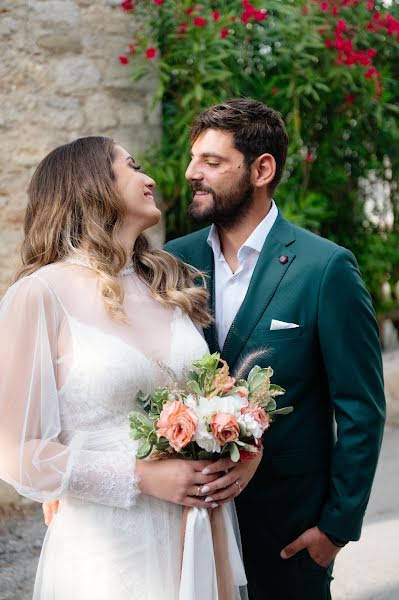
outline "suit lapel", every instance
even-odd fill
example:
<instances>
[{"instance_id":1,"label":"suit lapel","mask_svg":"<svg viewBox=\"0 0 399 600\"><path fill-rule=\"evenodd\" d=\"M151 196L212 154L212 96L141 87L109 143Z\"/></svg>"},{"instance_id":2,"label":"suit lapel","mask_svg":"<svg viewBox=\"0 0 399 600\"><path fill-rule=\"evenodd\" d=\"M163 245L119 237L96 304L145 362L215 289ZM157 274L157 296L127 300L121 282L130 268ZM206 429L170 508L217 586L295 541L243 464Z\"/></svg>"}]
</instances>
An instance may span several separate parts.
<instances>
[{"instance_id":1,"label":"suit lapel","mask_svg":"<svg viewBox=\"0 0 399 600\"><path fill-rule=\"evenodd\" d=\"M295 235L294 228L283 217L280 212L267 238L260 254L244 300L234 320L226 338L222 353L223 357L232 368L247 340L269 304L295 257L294 252L287 247L295 241ZM289 258L286 263L279 261L282 256Z\"/></svg>"},{"instance_id":2,"label":"suit lapel","mask_svg":"<svg viewBox=\"0 0 399 600\"><path fill-rule=\"evenodd\" d=\"M206 283L209 294L209 301L211 314L215 316L215 280L214 257L212 249L206 241L210 228L207 228L206 232L206 237L201 243L197 245L195 260L189 260L190 263L207 275ZM211 353L218 351L220 352L215 322L212 322L204 331L205 338L208 344Z\"/></svg>"}]
</instances>

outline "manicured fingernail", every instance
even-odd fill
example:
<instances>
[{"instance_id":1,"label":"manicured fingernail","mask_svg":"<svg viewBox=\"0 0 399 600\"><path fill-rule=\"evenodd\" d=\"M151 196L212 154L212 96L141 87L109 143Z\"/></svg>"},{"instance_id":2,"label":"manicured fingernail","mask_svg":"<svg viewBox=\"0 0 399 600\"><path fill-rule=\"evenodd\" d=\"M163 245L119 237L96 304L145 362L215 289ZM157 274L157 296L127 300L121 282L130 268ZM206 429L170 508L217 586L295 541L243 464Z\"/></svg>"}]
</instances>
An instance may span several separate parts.
<instances>
[{"instance_id":1,"label":"manicured fingernail","mask_svg":"<svg viewBox=\"0 0 399 600\"><path fill-rule=\"evenodd\" d=\"M202 472L203 475L208 475L209 473L209 468L207 467L203 469Z\"/></svg>"},{"instance_id":2,"label":"manicured fingernail","mask_svg":"<svg viewBox=\"0 0 399 600\"><path fill-rule=\"evenodd\" d=\"M202 494L205 494L209 492L210 490L209 486L207 485L206 485L202 487L200 491L201 491Z\"/></svg>"},{"instance_id":3,"label":"manicured fingernail","mask_svg":"<svg viewBox=\"0 0 399 600\"><path fill-rule=\"evenodd\" d=\"M213 502L213 498L211 497L207 497L205 500L205 502L210 503L208 502Z\"/></svg>"},{"instance_id":4,"label":"manicured fingernail","mask_svg":"<svg viewBox=\"0 0 399 600\"><path fill-rule=\"evenodd\" d=\"M217 503L213 503L211 506L212 510L213 509L218 507L218 504Z\"/></svg>"}]
</instances>

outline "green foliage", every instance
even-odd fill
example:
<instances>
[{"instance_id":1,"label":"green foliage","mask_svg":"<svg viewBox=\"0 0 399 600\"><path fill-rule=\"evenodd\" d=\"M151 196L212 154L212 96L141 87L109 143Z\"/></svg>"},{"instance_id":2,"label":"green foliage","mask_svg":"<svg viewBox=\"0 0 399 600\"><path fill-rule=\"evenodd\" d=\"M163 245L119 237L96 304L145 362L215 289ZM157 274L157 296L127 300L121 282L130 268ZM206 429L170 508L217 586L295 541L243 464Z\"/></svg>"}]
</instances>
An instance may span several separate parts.
<instances>
[{"instance_id":1,"label":"green foliage","mask_svg":"<svg viewBox=\"0 0 399 600\"><path fill-rule=\"evenodd\" d=\"M254 0L252 4L233 0L203 0L199 8L189 0L166 0L162 3L137 0L132 15L144 19L132 58L135 79L154 71L159 82L155 103L161 102L163 115L161 147L150 150L144 160L145 169L156 179L165 200L168 238L188 233L193 227L185 214L192 195L184 177L189 158L189 126L196 114L204 108L232 97L247 96L263 101L281 112L287 125L290 141L286 175L276 194L276 201L287 218L351 249L355 254L377 309L381 312L388 309L380 297L381 283L387 279L393 284L399 276L399 154L398 97L399 55L398 30L399 5L394 3L389 12L381 2L349 0L332 0L323 3L316 0ZM370 175L378 182L387 182L390 188L388 207L391 227L378 227L364 210L365 202L371 195L370 186L358 185ZM145 50L150 47L157 48L156 60L145 59ZM387 211L387 206L373 210L382 219ZM268 17L258 11L264 7Z\"/></svg>"}]
</instances>

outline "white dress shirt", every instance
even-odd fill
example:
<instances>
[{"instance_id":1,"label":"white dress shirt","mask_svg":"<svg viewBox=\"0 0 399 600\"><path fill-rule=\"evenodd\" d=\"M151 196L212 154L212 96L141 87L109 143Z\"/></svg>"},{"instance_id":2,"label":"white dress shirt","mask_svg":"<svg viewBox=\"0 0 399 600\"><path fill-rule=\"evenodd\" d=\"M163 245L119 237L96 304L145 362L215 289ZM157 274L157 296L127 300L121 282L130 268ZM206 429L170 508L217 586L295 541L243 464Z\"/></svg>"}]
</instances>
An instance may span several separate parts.
<instances>
[{"instance_id":1,"label":"white dress shirt","mask_svg":"<svg viewBox=\"0 0 399 600\"><path fill-rule=\"evenodd\" d=\"M212 248L214 254L215 272L215 320L219 346L222 350L228 332L235 317L244 299L260 253L267 237L278 215L278 210L274 201L272 199L272 205L269 212L246 240L237 253L237 257L240 264L238 269L233 273L225 259L221 250L219 237L216 226L212 225L207 241Z\"/></svg>"}]
</instances>

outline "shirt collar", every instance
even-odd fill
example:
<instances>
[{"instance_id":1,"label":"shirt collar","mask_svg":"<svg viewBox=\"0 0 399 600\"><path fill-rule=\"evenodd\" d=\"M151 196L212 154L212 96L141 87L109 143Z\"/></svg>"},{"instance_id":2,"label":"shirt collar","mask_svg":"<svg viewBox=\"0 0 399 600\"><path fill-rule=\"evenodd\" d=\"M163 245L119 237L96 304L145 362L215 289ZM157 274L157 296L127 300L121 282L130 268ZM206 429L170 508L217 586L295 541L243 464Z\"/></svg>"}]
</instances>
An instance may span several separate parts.
<instances>
[{"instance_id":1,"label":"shirt collar","mask_svg":"<svg viewBox=\"0 0 399 600\"><path fill-rule=\"evenodd\" d=\"M237 255L238 259L241 265L249 255L253 252L260 254L267 236L268 235L278 216L278 209L273 199L272 201L271 209L266 216L258 225L240 248ZM207 240L207 242L211 247L216 258L220 258L221 250L219 235L216 226L212 224Z\"/></svg>"}]
</instances>

